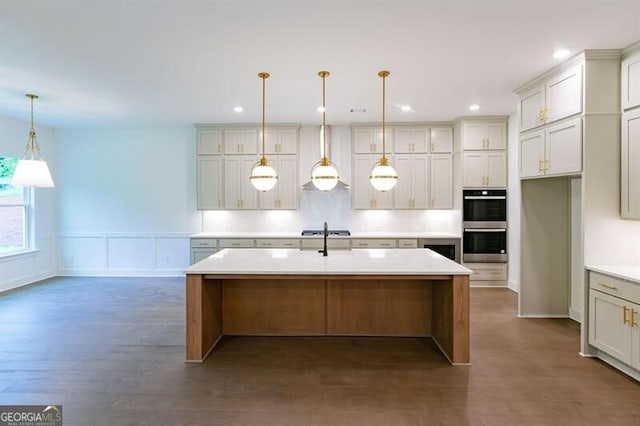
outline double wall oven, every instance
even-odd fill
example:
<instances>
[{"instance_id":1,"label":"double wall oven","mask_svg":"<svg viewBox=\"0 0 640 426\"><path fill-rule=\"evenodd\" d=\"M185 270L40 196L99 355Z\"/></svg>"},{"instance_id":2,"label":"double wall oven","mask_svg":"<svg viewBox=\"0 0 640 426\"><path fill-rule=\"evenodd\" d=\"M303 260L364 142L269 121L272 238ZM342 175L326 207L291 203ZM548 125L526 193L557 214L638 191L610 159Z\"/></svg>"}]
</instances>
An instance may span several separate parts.
<instances>
[{"instance_id":1,"label":"double wall oven","mask_svg":"<svg viewBox=\"0 0 640 426\"><path fill-rule=\"evenodd\" d=\"M473 190L463 190L463 262L507 262L507 209L506 190L493 190L475 189Z\"/></svg>"}]
</instances>

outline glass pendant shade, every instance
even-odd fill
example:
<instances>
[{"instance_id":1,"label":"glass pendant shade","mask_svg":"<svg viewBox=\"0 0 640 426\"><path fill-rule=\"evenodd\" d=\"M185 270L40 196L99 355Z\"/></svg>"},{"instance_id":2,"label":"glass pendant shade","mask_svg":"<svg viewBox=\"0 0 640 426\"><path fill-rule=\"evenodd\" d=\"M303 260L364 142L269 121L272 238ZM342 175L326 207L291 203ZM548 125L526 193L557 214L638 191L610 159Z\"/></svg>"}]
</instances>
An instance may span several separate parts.
<instances>
[{"instance_id":1,"label":"glass pendant shade","mask_svg":"<svg viewBox=\"0 0 640 426\"><path fill-rule=\"evenodd\" d=\"M322 160L314 165L311 171L311 180L313 184L318 190L325 191L332 190L337 184L339 180L339 174L336 166L325 157Z\"/></svg>"},{"instance_id":2,"label":"glass pendant shade","mask_svg":"<svg viewBox=\"0 0 640 426\"><path fill-rule=\"evenodd\" d=\"M277 174L274 168L269 165L265 158L262 158L259 162L254 165L251 171L250 181L254 188L260 191L267 191L272 189L276 185L278 178Z\"/></svg>"},{"instance_id":3,"label":"glass pendant shade","mask_svg":"<svg viewBox=\"0 0 640 426\"><path fill-rule=\"evenodd\" d=\"M36 132L34 128L33 111L33 101L39 97L33 94L26 94L25 96L31 99L31 126L29 132L29 137L28 142L25 148L25 155L17 164L11 180L11 185L17 186L36 187L45 187L49 188L55 186L46 162L42 158L36 137Z\"/></svg>"},{"instance_id":4,"label":"glass pendant shade","mask_svg":"<svg viewBox=\"0 0 640 426\"><path fill-rule=\"evenodd\" d=\"M38 187L55 187L47 164L44 160L26 159L21 159L16 166L14 174L11 180L11 185L17 186Z\"/></svg>"},{"instance_id":5,"label":"glass pendant shade","mask_svg":"<svg viewBox=\"0 0 640 426\"><path fill-rule=\"evenodd\" d=\"M397 184L398 177L397 173L390 163L385 159L377 162L371 170L370 179L371 184L376 190L383 191L391 190Z\"/></svg>"}]
</instances>

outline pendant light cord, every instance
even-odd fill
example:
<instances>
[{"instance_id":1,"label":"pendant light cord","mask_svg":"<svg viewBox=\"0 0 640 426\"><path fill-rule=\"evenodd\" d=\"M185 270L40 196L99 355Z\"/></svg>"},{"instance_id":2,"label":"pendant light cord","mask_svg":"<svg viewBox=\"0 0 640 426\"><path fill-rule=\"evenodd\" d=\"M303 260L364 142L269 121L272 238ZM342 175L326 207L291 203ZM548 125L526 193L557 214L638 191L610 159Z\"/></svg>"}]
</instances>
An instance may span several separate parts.
<instances>
[{"instance_id":1,"label":"pendant light cord","mask_svg":"<svg viewBox=\"0 0 640 426\"><path fill-rule=\"evenodd\" d=\"M322 160L323 164L327 163L328 157L327 158L326 135L326 119L325 86L325 80L329 73L328 71L320 71L318 75L322 77L322 129L323 147L323 151Z\"/></svg>"},{"instance_id":2,"label":"pendant light cord","mask_svg":"<svg viewBox=\"0 0 640 426\"><path fill-rule=\"evenodd\" d=\"M270 77L269 73L262 72L257 75L262 79L262 135L261 133L262 139L262 158L261 163L266 163L265 152L265 104L266 106L265 97L265 88L266 78Z\"/></svg>"},{"instance_id":3,"label":"pendant light cord","mask_svg":"<svg viewBox=\"0 0 640 426\"><path fill-rule=\"evenodd\" d=\"M384 163L386 160L386 134L385 121L386 101L385 103L386 97L386 77L390 74L389 71L381 71L377 74L382 78L383 85L382 86L382 151L383 149L382 156L382 162Z\"/></svg>"}]
</instances>

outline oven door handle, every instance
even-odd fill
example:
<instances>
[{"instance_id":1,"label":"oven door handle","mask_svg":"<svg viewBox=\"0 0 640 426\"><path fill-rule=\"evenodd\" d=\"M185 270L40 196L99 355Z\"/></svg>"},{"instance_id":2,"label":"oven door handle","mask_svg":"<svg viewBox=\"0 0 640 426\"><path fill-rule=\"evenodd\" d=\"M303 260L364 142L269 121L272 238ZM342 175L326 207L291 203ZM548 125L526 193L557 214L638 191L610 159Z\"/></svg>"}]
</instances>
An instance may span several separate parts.
<instances>
[{"instance_id":1,"label":"oven door handle","mask_svg":"<svg viewBox=\"0 0 640 426\"><path fill-rule=\"evenodd\" d=\"M506 232L506 228L465 228L464 231L467 232L485 232L483 233L492 232Z\"/></svg>"},{"instance_id":2,"label":"oven door handle","mask_svg":"<svg viewBox=\"0 0 640 426\"><path fill-rule=\"evenodd\" d=\"M466 200L506 200L506 196L464 196L465 201Z\"/></svg>"}]
</instances>

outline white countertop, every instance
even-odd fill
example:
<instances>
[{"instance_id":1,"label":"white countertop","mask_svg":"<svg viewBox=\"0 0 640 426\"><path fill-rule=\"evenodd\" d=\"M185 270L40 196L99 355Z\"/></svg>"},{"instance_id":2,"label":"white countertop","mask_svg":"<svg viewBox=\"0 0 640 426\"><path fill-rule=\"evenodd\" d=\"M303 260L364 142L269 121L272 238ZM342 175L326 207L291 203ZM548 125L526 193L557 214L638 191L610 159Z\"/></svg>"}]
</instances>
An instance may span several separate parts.
<instances>
[{"instance_id":1,"label":"white countertop","mask_svg":"<svg viewBox=\"0 0 640 426\"><path fill-rule=\"evenodd\" d=\"M201 232L191 235L191 238L236 238L240 239L245 238L284 239L295 238L318 238L318 236L302 236L300 232ZM406 238L410 239L425 238L460 238L459 234L446 233L440 232L426 232L422 231L412 232L352 232L348 238ZM345 238L338 236L330 236L330 238Z\"/></svg>"},{"instance_id":2,"label":"white countertop","mask_svg":"<svg viewBox=\"0 0 640 426\"><path fill-rule=\"evenodd\" d=\"M225 249L185 269L187 274L238 274L249 275L253 274L330 275L472 275L471 270L430 250L424 249L384 249L330 250L326 258L319 252L294 249Z\"/></svg>"},{"instance_id":3,"label":"white countertop","mask_svg":"<svg viewBox=\"0 0 640 426\"><path fill-rule=\"evenodd\" d=\"M640 265L588 265L585 267L589 270L613 276L617 278L628 280L637 283L635 284L640 284Z\"/></svg>"}]
</instances>

